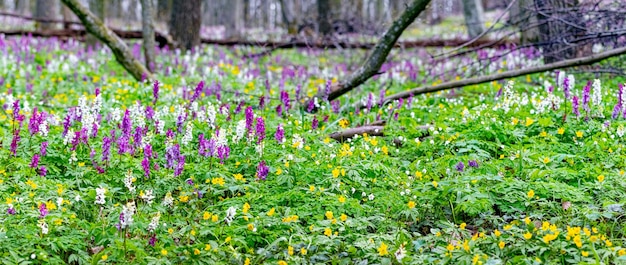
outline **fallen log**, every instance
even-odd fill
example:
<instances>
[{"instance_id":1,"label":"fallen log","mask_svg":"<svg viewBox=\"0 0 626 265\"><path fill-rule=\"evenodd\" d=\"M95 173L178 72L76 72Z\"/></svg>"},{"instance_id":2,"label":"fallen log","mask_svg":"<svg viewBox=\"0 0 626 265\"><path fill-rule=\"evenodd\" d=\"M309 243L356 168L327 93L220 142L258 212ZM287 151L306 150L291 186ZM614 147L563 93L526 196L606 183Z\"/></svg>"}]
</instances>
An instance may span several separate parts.
<instances>
[{"instance_id":1,"label":"fallen log","mask_svg":"<svg viewBox=\"0 0 626 265\"><path fill-rule=\"evenodd\" d=\"M370 136L383 136L384 134L383 132L384 126L363 126L361 127L351 128L338 132L333 133L329 135L329 137L339 142L343 142L348 139L352 138L357 135L361 135L366 134Z\"/></svg>"},{"instance_id":2,"label":"fallen log","mask_svg":"<svg viewBox=\"0 0 626 265\"><path fill-rule=\"evenodd\" d=\"M517 70L513 70L491 75L484 76L442 83L438 85L421 87L394 94L384 98L383 104L387 104L402 98L408 98L412 96L439 91L484 83L527 75L560 69L593 64L609 58L626 54L626 47L622 47L588 56L565 60L553 63ZM360 104L356 107L363 108L364 104Z\"/></svg>"}]
</instances>

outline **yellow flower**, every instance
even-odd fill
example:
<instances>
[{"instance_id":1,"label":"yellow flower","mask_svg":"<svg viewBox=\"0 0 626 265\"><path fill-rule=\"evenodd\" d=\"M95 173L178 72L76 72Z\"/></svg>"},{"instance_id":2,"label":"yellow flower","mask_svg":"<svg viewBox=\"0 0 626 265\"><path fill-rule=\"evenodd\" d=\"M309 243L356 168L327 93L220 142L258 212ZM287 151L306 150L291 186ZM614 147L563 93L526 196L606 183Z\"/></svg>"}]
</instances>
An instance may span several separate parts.
<instances>
[{"instance_id":1,"label":"yellow flower","mask_svg":"<svg viewBox=\"0 0 626 265\"><path fill-rule=\"evenodd\" d=\"M213 222L218 222L219 218L218 215L213 214L211 218Z\"/></svg>"},{"instance_id":2,"label":"yellow flower","mask_svg":"<svg viewBox=\"0 0 626 265\"><path fill-rule=\"evenodd\" d=\"M344 222L347 220L348 216L346 214L342 214L340 217L340 220Z\"/></svg>"},{"instance_id":3,"label":"yellow flower","mask_svg":"<svg viewBox=\"0 0 626 265\"><path fill-rule=\"evenodd\" d=\"M325 228L324 232L324 236L325 235L329 237L332 235L332 230L329 228Z\"/></svg>"},{"instance_id":4,"label":"yellow flower","mask_svg":"<svg viewBox=\"0 0 626 265\"><path fill-rule=\"evenodd\" d=\"M524 223L527 225L530 224L531 220L529 217L527 217L524 219Z\"/></svg>"},{"instance_id":5,"label":"yellow flower","mask_svg":"<svg viewBox=\"0 0 626 265\"><path fill-rule=\"evenodd\" d=\"M248 258L246 258L244 262L244 265L250 265L251 263L250 259Z\"/></svg>"},{"instance_id":6,"label":"yellow flower","mask_svg":"<svg viewBox=\"0 0 626 265\"><path fill-rule=\"evenodd\" d=\"M438 187L438 182L436 181L432 181L432 185L436 188Z\"/></svg>"},{"instance_id":7,"label":"yellow flower","mask_svg":"<svg viewBox=\"0 0 626 265\"><path fill-rule=\"evenodd\" d=\"M447 250L451 252L452 251L455 249L454 245L450 244L448 244L446 248Z\"/></svg>"},{"instance_id":8,"label":"yellow flower","mask_svg":"<svg viewBox=\"0 0 626 265\"><path fill-rule=\"evenodd\" d=\"M459 226L460 229L465 229L466 225L466 223L461 223Z\"/></svg>"},{"instance_id":9,"label":"yellow flower","mask_svg":"<svg viewBox=\"0 0 626 265\"><path fill-rule=\"evenodd\" d=\"M311 192L315 191L315 186L311 185L310 184L309 191Z\"/></svg>"},{"instance_id":10,"label":"yellow flower","mask_svg":"<svg viewBox=\"0 0 626 265\"><path fill-rule=\"evenodd\" d=\"M242 212L245 213L247 213L250 208L250 205L246 202L243 206Z\"/></svg>"},{"instance_id":11,"label":"yellow flower","mask_svg":"<svg viewBox=\"0 0 626 265\"><path fill-rule=\"evenodd\" d=\"M282 173L282 169L281 168L277 168L276 173L276 175L281 175Z\"/></svg>"},{"instance_id":12,"label":"yellow flower","mask_svg":"<svg viewBox=\"0 0 626 265\"><path fill-rule=\"evenodd\" d=\"M288 253L291 257L294 253L294 248L292 246L288 246Z\"/></svg>"},{"instance_id":13,"label":"yellow flower","mask_svg":"<svg viewBox=\"0 0 626 265\"><path fill-rule=\"evenodd\" d=\"M564 128L559 128L557 132L560 136L561 135L564 134L565 130Z\"/></svg>"},{"instance_id":14,"label":"yellow flower","mask_svg":"<svg viewBox=\"0 0 626 265\"><path fill-rule=\"evenodd\" d=\"M534 198L535 194L534 190L530 189L532 190L528 191L527 196L529 198Z\"/></svg>"},{"instance_id":15,"label":"yellow flower","mask_svg":"<svg viewBox=\"0 0 626 265\"><path fill-rule=\"evenodd\" d=\"M345 129L349 124L349 121L345 119L341 119L339 122L339 125L342 126L340 127Z\"/></svg>"},{"instance_id":16,"label":"yellow flower","mask_svg":"<svg viewBox=\"0 0 626 265\"><path fill-rule=\"evenodd\" d=\"M300 249L300 254L302 255L306 255L307 253L307 249L305 249L304 247Z\"/></svg>"},{"instance_id":17,"label":"yellow flower","mask_svg":"<svg viewBox=\"0 0 626 265\"><path fill-rule=\"evenodd\" d=\"M325 214L326 218L330 220L331 219L333 218L333 212L331 211L327 211Z\"/></svg>"},{"instance_id":18,"label":"yellow flower","mask_svg":"<svg viewBox=\"0 0 626 265\"><path fill-rule=\"evenodd\" d=\"M280 261L279 260L277 264L280 265L287 265L289 264L285 261L281 260Z\"/></svg>"},{"instance_id":19,"label":"yellow flower","mask_svg":"<svg viewBox=\"0 0 626 265\"><path fill-rule=\"evenodd\" d=\"M209 244L205 244L205 246L204 250L207 251L211 250L211 245Z\"/></svg>"},{"instance_id":20,"label":"yellow flower","mask_svg":"<svg viewBox=\"0 0 626 265\"><path fill-rule=\"evenodd\" d=\"M603 182L605 180L605 176L603 175L599 175L597 178L597 179L599 182Z\"/></svg>"},{"instance_id":21,"label":"yellow flower","mask_svg":"<svg viewBox=\"0 0 626 265\"><path fill-rule=\"evenodd\" d=\"M590 254L586 251L581 251L581 255L584 257L586 257Z\"/></svg>"},{"instance_id":22,"label":"yellow flower","mask_svg":"<svg viewBox=\"0 0 626 265\"><path fill-rule=\"evenodd\" d=\"M546 137L547 136L547 132L546 131L542 131L540 134L541 137Z\"/></svg>"},{"instance_id":23,"label":"yellow flower","mask_svg":"<svg viewBox=\"0 0 626 265\"><path fill-rule=\"evenodd\" d=\"M194 255L199 255L200 254L200 250L196 248L194 250Z\"/></svg>"},{"instance_id":24,"label":"yellow flower","mask_svg":"<svg viewBox=\"0 0 626 265\"><path fill-rule=\"evenodd\" d=\"M267 213L268 216L272 216L275 212L275 208L271 208Z\"/></svg>"},{"instance_id":25,"label":"yellow flower","mask_svg":"<svg viewBox=\"0 0 626 265\"><path fill-rule=\"evenodd\" d=\"M388 255L388 246L383 242L381 242L381 244L378 248L378 252L380 256L383 256Z\"/></svg>"},{"instance_id":26,"label":"yellow flower","mask_svg":"<svg viewBox=\"0 0 626 265\"><path fill-rule=\"evenodd\" d=\"M576 135L578 138L582 138L583 136L583 132L582 131L578 131L577 130Z\"/></svg>"},{"instance_id":27,"label":"yellow flower","mask_svg":"<svg viewBox=\"0 0 626 265\"><path fill-rule=\"evenodd\" d=\"M249 223L247 226L247 229L251 231L254 231L255 228L253 223Z\"/></svg>"},{"instance_id":28,"label":"yellow flower","mask_svg":"<svg viewBox=\"0 0 626 265\"><path fill-rule=\"evenodd\" d=\"M498 237L502 234L501 233L497 228L495 231L494 229L494 234L497 238Z\"/></svg>"},{"instance_id":29,"label":"yellow flower","mask_svg":"<svg viewBox=\"0 0 626 265\"><path fill-rule=\"evenodd\" d=\"M500 249L503 249L505 246L505 242L501 241L500 241L498 245Z\"/></svg>"},{"instance_id":30,"label":"yellow flower","mask_svg":"<svg viewBox=\"0 0 626 265\"><path fill-rule=\"evenodd\" d=\"M618 256L622 256L626 255L626 249L620 249L618 252Z\"/></svg>"},{"instance_id":31,"label":"yellow flower","mask_svg":"<svg viewBox=\"0 0 626 265\"><path fill-rule=\"evenodd\" d=\"M544 157L543 159L543 163L546 164L550 162L550 158L548 157Z\"/></svg>"},{"instance_id":32,"label":"yellow flower","mask_svg":"<svg viewBox=\"0 0 626 265\"><path fill-rule=\"evenodd\" d=\"M346 199L342 194L340 197L339 195L338 201L341 203L345 203Z\"/></svg>"},{"instance_id":33,"label":"yellow flower","mask_svg":"<svg viewBox=\"0 0 626 265\"><path fill-rule=\"evenodd\" d=\"M334 178L337 178L338 177L340 173L340 169L338 168L336 168L332 170L332 174Z\"/></svg>"},{"instance_id":34,"label":"yellow flower","mask_svg":"<svg viewBox=\"0 0 626 265\"><path fill-rule=\"evenodd\" d=\"M387 146L383 146L381 149L382 152L386 155L388 155L388 147Z\"/></svg>"},{"instance_id":35,"label":"yellow flower","mask_svg":"<svg viewBox=\"0 0 626 265\"><path fill-rule=\"evenodd\" d=\"M205 211L203 214L203 220L207 220L211 218L211 214Z\"/></svg>"},{"instance_id":36,"label":"yellow flower","mask_svg":"<svg viewBox=\"0 0 626 265\"><path fill-rule=\"evenodd\" d=\"M105 254L101 256L101 260L103 261L106 261L108 259L108 255Z\"/></svg>"},{"instance_id":37,"label":"yellow flower","mask_svg":"<svg viewBox=\"0 0 626 265\"><path fill-rule=\"evenodd\" d=\"M225 239L225 243L229 243L231 241L231 237L229 236Z\"/></svg>"},{"instance_id":38,"label":"yellow flower","mask_svg":"<svg viewBox=\"0 0 626 265\"><path fill-rule=\"evenodd\" d=\"M528 240L532 238L532 233L528 232L523 235L524 239Z\"/></svg>"},{"instance_id":39,"label":"yellow flower","mask_svg":"<svg viewBox=\"0 0 626 265\"><path fill-rule=\"evenodd\" d=\"M533 124L534 122L534 120L528 117L526 119L526 126L529 126Z\"/></svg>"},{"instance_id":40,"label":"yellow flower","mask_svg":"<svg viewBox=\"0 0 626 265\"><path fill-rule=\"evenodd\" d=\"M408 204L409 209L411 209L415 208L416 204L414 201L409 201Z\"/></svg>"},{"instance_id":41,"label":"yellow flower","mask_svg":"<svg viewBox=\"0 0 626 265\"><path fill-rule=\"evenodd\" d=\"M168 251L164 249L161 250L161 255L165 256L166 255L168 254Z\"/></svg>"},{"instance_id":42,"label":"yellow flower","mask_svg":"<svg viewBox=\"0 0 626 265\"><path fill-rule=\"evenodd\" d=\"M169 228L168 231L169 234L172 234L174 232L172 228Z\"/></svg>"}]
</instances>

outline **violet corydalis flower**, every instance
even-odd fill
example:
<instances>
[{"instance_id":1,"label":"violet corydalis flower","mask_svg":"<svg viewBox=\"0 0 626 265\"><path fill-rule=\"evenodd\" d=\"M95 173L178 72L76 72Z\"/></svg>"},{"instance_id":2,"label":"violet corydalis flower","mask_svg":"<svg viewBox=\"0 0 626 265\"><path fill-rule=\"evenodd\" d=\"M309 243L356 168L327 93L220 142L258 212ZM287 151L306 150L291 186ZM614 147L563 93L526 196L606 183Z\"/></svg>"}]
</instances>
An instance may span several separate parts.
<instances>
[{"instance_id":1,"label":"violet corydalis flower","mask_svg":"<svg viewBox=\"0 0 626 265\"><path fill-rule=\"evenodd\" d=\"M284 139L284 133L285 133L284 129L283 129L281 124L279 124L276 131L275 136L276 141L279 141L277 142L282 143Z\"/></svg>"},{"instance_id":2,"label":"violet corydalis flower","mask_svg":"<svg viewBox=\"0 0 626 265\"><path fill-rule=\"evenodd\" d=\"M40 155L37 153L35 153L32 158L31 160L30 167L33 168L37 168L39 164Z\"/></svg>"},{"instance_id":3,"label":"violet corydalis flower","mask_svg":"<svg viewBox=\"0 0 626 265\"><path fill-rule=\"evenodd\" d=\"M478 168L479 166L477 161L475 160L470 160L469 162L468 160L468 165L471 167Z\"/></svg>"},{"instance_id":4,"label":"violet corydalis flower","mask_svg":"<svg viewBox=\"0 0 626 265\"><path fill-rule=\"evenodd\" d=\"M256 176L258 180L266 180L266 178L269 172L269 168L266 165L265 161L261 161L258 166L257 169Z\"/></svg>"},{"instance_id":5,"label":"violet corydalis flower","mask_svg":"<svg viewBox=\"0 0 626 265\"><path fill-rule=\"evenodd\" d=\"M574 115L575 113L576 117L578 117L580 116L579 105L579 100L577 96L574 96L572 99L572 111Z\"/></svg>"},{"instance_id":6,"label":"violet corydalis flower","mask_svg":"<svg viewBox=\"0 0 626 265\"><path fill-rule=\"evenodd\" d=\"M248 134L248 135L252 134L252 130L254 119L254 115L253 110L251 106L248 106L245 111L245 115L246 131Z\"/></svg>"},{"instance_id":7,"label":"violet corydalis flower","mask_svg":"<svg viewBox=\"0 0 626 265\"><path fill-rule=\"evenodd\" d=\"M464 163L462 161L460 162L455 166L457 167L455 167L458 172L463 172L465 167Z\"/></svg>"},{"instance_id":8,"label":"violet corydalis flower","mask_svg":"<svg viewBox=\"0 0 626 265\"><path fill-rule=\"evenodd\" d=\"M39 218L43 218L48 214L48 210L46 205L45 203L41 203L39 207L40 214Z\"/></svg>"},{"instance_id":9,"label":"violet corydalis flower","mask_svg":"<svg viewBox=\"0 0 626 265\"><path fill-rule=\"evenodd\" d=\"M258 117L256 123L256 130L257 144L260 144L264 139L266 135L265 132L265 125L264 121L262 117Z\"/></svg>"}]
</instances>

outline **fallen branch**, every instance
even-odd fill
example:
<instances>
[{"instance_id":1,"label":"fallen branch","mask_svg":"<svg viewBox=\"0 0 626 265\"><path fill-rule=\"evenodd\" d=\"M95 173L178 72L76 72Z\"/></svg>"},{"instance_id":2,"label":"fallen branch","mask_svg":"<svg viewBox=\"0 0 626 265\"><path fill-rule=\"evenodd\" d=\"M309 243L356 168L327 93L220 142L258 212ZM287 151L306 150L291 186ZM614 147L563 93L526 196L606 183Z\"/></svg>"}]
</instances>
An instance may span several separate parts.
<instances>
[{"instance_id":1,"label":"fallen branch","mask_svg":"<svg viewBox=\"0 0 626 265\"><path fill-rule=\"evenodd\" d=\"M87 31L97 37L101 42L109 47L115 56L116 60L137 80L141 80L144 78L153 79L152 75L134 56L123 40L121 39L98 18L85 7L76 0L60 0L81 20Z\"/></svg>"},{"instance_id":2,"label":"fallen branch","mask_svg":"<svg viewBox=\"0 0 626 265\"><path fill-rule=\"evenodd\" d=\"M490 75L443 83L438 85L421 87L402 92L386 97L383 102L387 104L402 98L407 98L416 95L450 89L490 82L510 78L565 68L588 65L602 61L609 58L626 54L626 47L622 47L600 53L584 57L576 58L524 69L514 70ZM363 108L362 104L358 107Z\"/></svg>"},{"instance_id":3,"label":"fallen branch","mask_svg":"<svg viewBox=\"0 0 626 265\"><path fill-rule=\"evenodd\" d=\"M329 137L339 142L344 142L344 141L353 137L357 135L361 135L366 134L370 136L383 136L384 134L383 132L384 126L363 126L361 127L351 128L338 132L333 133L329 135Z\"/></svg>"}]
</instances>

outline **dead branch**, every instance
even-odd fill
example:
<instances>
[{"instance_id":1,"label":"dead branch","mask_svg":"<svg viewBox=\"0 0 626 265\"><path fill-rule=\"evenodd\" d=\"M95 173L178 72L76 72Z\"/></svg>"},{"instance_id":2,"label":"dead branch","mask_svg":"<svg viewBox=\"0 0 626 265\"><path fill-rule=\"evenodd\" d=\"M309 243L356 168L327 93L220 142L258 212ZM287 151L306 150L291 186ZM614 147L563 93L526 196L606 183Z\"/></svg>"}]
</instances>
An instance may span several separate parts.
<instances>
[{"instance_id":1,"label":"dead branch","mask_svg":"<svg viewBox=\"0 0 626 265\"><path fill-rule=\"evenodd\" d=\"M384 104L387 104L402 98L407 98L416 95L444 90L489 82L499 80L554 70L559 69L593 64L609 58L626 54L626 47L618 48L588 56L576 58L524 69L508 71L496 74L443 83L435 86L428 86L412 89L408 91L402 92L389 96L384 99ZM365 106L361 105L359 107L363 108Z\"/></svg>"},{"instance_id":2,"label":"dead branch","mask_svg":"<svg viewBox=\"0 0 626 265\"><path fill-rule=\"evenodd\" d=\"M339 142L342 142L353 137L357 135L361 135L366 134L372 136L384 136L383 132L384 126L363 126L361 127L351 128L338 132L333 133L329 135L329 137Z\"/></svg>"}]
</instances>

